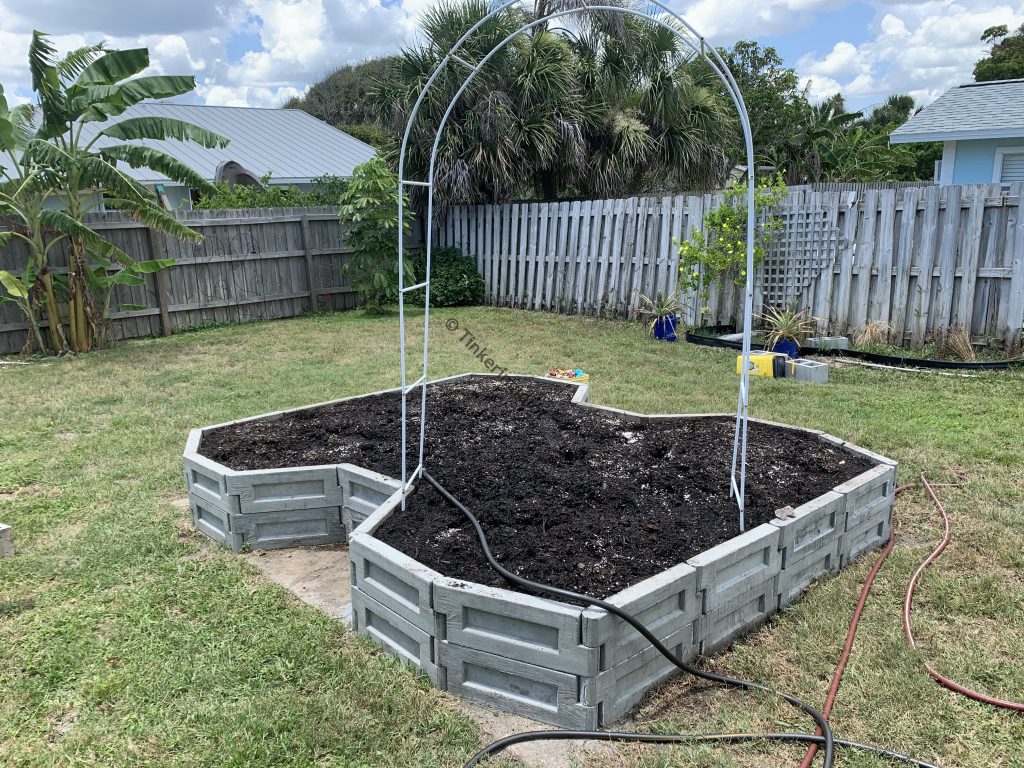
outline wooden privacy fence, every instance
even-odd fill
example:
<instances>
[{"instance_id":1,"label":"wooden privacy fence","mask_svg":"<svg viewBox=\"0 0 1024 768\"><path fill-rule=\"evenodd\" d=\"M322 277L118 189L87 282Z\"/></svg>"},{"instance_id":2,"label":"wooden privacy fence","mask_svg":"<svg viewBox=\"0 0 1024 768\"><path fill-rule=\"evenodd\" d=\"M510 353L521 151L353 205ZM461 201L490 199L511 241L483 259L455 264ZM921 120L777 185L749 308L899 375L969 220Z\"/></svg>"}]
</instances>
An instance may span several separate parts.
<instances>
[{"instance_id":1,"label":"wooden privacy fence","mask_svg":"<svg viewBox=\"0 0 1024 768\"><path fill-rule=\"evenodd\" d=\"M116 286L112 303L112 337L123 338L153 335L218 323L289 317L318 308L349 309L357 304L356 292L342 279L341 268L351 250L343 243L336 209L324 207L176 212L175 217L204 236L202 243L184 242L149 229L122 213L100 214L88 221L91 227L135 259L174 258L175 265L146 277L145 286ZM0 304L0 353L18 352L26 342L25 321L12 303ZM0 252L0 269L21 273L27 255L21 242L14 241ZM52 250L50 262L56 274L68 273L68 251L64 243ZM116 311L121 304L145 306L140 310Z\"/></svg>"},{"instance_id":2,"label":"wooden privacy fence","mask_svg":"<svg viewBox=\"0 0 1024 768\"><path fill-rule=\"evenodd\" d=\"M775 236L756 278L755 311L761 312L765 303L795 303L819 318L821 332L847 333L877 321L887 324L891 341L922 346L931 335L954 325L969 326L973 333L1016 343L1024 323L1024 218L1019 214L1024 184L1005 190L998 185L832 190L797 189L775 213L783 219L783 230ZM673 243L702 228L704 215L722 203L722 195L680 196L454 207L438 225L438 243L455 246L475 258L485 282L486 302L498 305L564 312L634 316L641 296L676 292L680 257ZM693 295L683 295L686 323L723 324L737 321L742 311L742 290L730 282L715 288L706 304Z\"/></svg>"}]
</instances>

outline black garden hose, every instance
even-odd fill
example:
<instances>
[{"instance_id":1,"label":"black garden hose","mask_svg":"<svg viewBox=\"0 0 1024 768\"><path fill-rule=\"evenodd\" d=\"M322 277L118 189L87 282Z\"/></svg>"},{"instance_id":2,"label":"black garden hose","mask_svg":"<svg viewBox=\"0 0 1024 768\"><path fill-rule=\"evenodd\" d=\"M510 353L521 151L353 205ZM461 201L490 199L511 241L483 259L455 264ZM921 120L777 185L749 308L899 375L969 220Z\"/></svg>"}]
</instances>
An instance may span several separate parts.
<instances>
[{"instance_id":1,"label":"black garden hose","mask_svg":"<svg viewBox=\"0 0 1024 768\"><path fill-rule=\"evenodd\" d=\"M744 690L760 690L780 697L812 718L821 731L823 740L823 768L831 768L833 761L833 734L827 721L818 710L793 695L775 690L763 685L702 670L676 658L670 650L644 625L630 613L601 599L523 578L506 569L494 558L481 525L476 516L427 472L423 470L422 477L469 519L476 531L485 557L492 568L509 581L532 590L548 593L601 608L627 622L647 640L666 658L682 671L699 678Z\"/></svg>"},{"instance_id":2,"label":"black garden hose","mask_svg":"<svg viewBox=\"0 0 1024 768\"><path fill-rule=\"evenodd\" d=\"M1024 366L1024 357L1004 361L970 362L907 357L887 355L852 349L822 348L806 345L800 348L803 353L822 356L840 356L853 358L882 365L920 368L925 369L942 369L968 371L1007 370ZM741 350L742 346L741 342L728 340L705 334L726 332L734 329L728 326L712 326L688 331L683 335L686 341L692 344L709 347ZM751 343L751 350L763 351L765 347L759 343Z\"/></svg>"},{"instance_id":3,"label":"black garden hose","mask_svg":"<svg viewBox=\"0 0 1024 768\"><path fill-rule=\"evenodd\" d=\"M464 768L472 768L485 758L494 755L515 744L536 741L591 740L596 741L646 743L652 744L745 743L757 741L790 742L816 744L824 744L826 740L824 735L804 733L714 734L650 734L626 732L584 731L549 731L530 731L512 735L493 742L479 751L465 764ZM838 746L866 751L888 759L905 763L922 768L939 768L933 764L896 752L857 742L835 738L832 742Z\"/></svg>"},{"instance_id":4,"label":"black garden hose","mask_svg":"<svg viewBox=\"0 0 1024 768\"><path fill-rule=\"evenodd\" d=\"M809 733L714 734L652 734L594 731L531 731L499 739L480 750L463 767L472 768L485 758L517 743L546 740L593 740L663 744L702 743L743 743L755 741L796 742L823 746L823 768L831 768L834 757L834 745L871 752L887 758L922 768L938 768L933 764L892 751L866 744L835 738L827 721L818 710L794 696L757 683L708 672L692 666L678 659L637 619L625 610L597 598L523 578L503 567L493 556L481 524L474 514L425 470L421 476L449 502L462 512L475 528L483 552L490 566L508 581L533 590L545 592L601 608L623 619L641 634L667 659L680 669L699 678L746 690L759 690L776 695L812 717L821 731L821 735Z\"/></svg>"}]
</instances>

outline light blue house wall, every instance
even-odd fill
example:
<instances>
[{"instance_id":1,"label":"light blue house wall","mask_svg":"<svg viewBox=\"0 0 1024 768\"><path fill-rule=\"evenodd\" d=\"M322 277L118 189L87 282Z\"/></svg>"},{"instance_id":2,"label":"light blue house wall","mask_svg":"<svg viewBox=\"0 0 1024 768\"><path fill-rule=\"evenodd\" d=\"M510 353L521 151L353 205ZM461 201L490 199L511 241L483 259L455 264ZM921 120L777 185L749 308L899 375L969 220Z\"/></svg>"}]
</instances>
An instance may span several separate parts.
<instances>
[{"instance_id":1,"label":"light blue house wall","mask_svg":"<svg viewBox=\"0 0 1024 768\"><path fill-rule=\"evenodd\" d=\"M955 145L952 174L948 177L943 172L941 182L960 185L992 182L996 151L999 147L1024 147L1024 137L1020 138L1011 138L976 140L966 140L947 143ZM944 154L943 163L945 163L948 152Z\"/></svg>"}]
</instances>

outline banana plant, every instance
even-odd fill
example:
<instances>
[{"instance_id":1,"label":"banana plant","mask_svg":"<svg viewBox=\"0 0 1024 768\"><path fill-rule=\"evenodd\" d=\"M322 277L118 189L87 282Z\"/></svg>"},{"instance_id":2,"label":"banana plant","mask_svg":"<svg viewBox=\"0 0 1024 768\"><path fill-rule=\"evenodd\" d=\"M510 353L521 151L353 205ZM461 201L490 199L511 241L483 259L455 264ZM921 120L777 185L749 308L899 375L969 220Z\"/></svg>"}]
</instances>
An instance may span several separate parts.
<instances>
[{"instance_id":1,"label":"banana plant","mask_svg":"<svg viewBox=\"0 0 1024 768\"><path fill-rule=\"evenodd\" d=\"M86 216L101 206L124 211L147 226L182 239L199 242L201 236L175 219L159 205L156 196L118 167L119 162L134 168L145 167L209 195L215 190L209 182L173 156L134 141L175 139L194 142L206 148L225 147L228 139L188 122L164 117L131 117L109 122L143 100L168 98L190 92L195 86L194 76L140 75L150 64L148 49L109 50L102 44L81 47L59 58L45 33L34 31L29 50L29 67L41 117L31 136L26 136L19 160L22 167L39 169L39 178L47 182L49 194L60 199L64 209L42 211L42 223L70 241L70 269L67 281L68 344L72 352L85 352L105 340L110 290L127 279L166 266L169 262L138 262L100 237L87 224ZM98 275L98 271L116 269L114 282ZM100 124L97 131L90 123Z\"/></svg>"}]
</instances>

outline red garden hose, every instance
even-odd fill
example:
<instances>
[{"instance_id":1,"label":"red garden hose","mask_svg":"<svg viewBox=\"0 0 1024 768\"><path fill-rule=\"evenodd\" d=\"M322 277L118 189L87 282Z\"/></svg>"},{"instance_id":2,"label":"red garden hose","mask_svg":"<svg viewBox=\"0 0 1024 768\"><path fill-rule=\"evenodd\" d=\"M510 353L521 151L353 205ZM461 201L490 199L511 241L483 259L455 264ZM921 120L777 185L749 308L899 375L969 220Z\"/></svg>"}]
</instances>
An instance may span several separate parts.
<instances>
[{"instance_id":1,"label":"red garden hose","mask_svg":"<svg viewBox=\"0 0 1024 768\"><path fill-rule=\"evenodd\" d=\"M894 546L895 539L890 526L890 535L889 540L870 570L862 587L856 607L852 616L842 653L831 681L830 687L821 711L826 720L829 716L851 653L856 632L860 618L876 576L882 565ZM799 768L809 768L813 762L818 750L818 744L810 743ZM894 493L899 494L911 486L906 485L897 488Z\"/></svg>"},{"instance_id":2,"label":"red garden hose","mask_svg":"<svg viewBox=\"0 0 1024 768\"><path fill-rule=\"evenodd\" d=\"M951 540L951 529L949 517L936 494L922 472L921 480L926 490L943 518L944 532L942 540L929 556L922 562L909 582L904 601L903 612L903 623L904 633L909 645L916 650L916 646L911 627L911 612L913 595L919 578L927 566L937 559ZM929 675L941 685L974 700L990 705L1024 713L1024 704L992 697L965 687L944 676L925 662L925 668Z\"/></svg>"},{"instance_id":3,"label":"red garden hose","mask_svg":"<svg viewBox=\"0 0 1024 768\"><path fill-rule=\"evenodd\" d=\"M891 527L889 541L873 565L866 578L850 623L844 647L832 679L821 714L828 719L844 672L849 659L857 627L869 593L879 570L895 544L894 533ZM944 532L941 542L917 569L910 581L904 598L903 623L905 636L912 649L916 650L916 644L912 633L911 622L912 599L919 578L927 566L936 560L951 540L951 527L948 515L934 491L934 487L956 487L960 483L944 483L930 484L922 472L921 477L922 484L943 518ZM947 678L926 663L925 668L929 675L943 686L979 702L1020 712L1024 710L1024 704L994 698L965 687ZM810 743L799 768L810 768L818 749L818 744ZM912 486L906 485L897 488L895 493L899 494Z\"/></svg>"}]
</instances>

